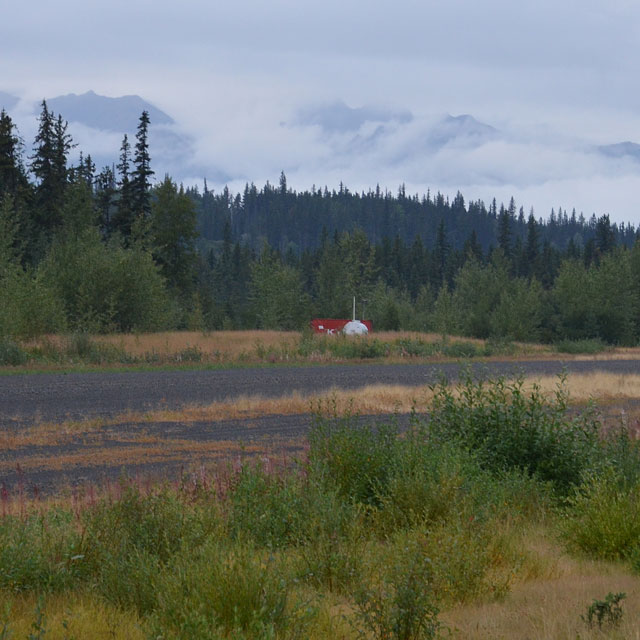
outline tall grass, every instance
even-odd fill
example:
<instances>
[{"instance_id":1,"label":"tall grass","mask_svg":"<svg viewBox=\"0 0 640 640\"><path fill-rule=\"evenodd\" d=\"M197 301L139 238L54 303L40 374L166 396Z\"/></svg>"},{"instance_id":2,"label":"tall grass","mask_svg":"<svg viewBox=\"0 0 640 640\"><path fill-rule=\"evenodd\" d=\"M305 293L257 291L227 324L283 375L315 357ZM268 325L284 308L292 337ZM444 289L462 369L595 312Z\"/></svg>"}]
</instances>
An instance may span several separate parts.
<instances>
[{"instance_id":1,"label":"tall grass","mask_svg":"<svg viewBox=\"0 0 640 640\"><path fill-rule=\"evenodd\" d=\"M16 366L35 365L47 367L74 366L151 366L155 365L180 366L197 364L220 365L255 363L285 363L325 361L377 360L388 359L399 361L415 358L426 359L467 359L490 356L536 353L545 348L493 340L486 341L452 338L445 341L432 334L385 332L362 337L315 335L308 330L299 333L268 331L171 332L152 334L92 335L86 332L46 336L23 341L0 336L0 366Z\"/></svg>"}]
</instances>

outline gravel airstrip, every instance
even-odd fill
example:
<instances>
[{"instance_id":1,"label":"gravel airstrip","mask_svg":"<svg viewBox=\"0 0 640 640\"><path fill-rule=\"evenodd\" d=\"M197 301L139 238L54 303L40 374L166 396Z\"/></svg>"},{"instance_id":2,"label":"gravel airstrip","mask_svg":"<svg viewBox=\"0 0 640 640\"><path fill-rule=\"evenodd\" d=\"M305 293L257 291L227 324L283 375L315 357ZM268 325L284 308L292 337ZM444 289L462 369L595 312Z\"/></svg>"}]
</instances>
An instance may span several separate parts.
<instances>
[{"instance_id":1,"label":"gravel airstrip","mask_svg":"<svg viewBox=\"0 0 640 640\"><path fill-rule=\"evenodd\" d=\"M277 397L294 392L309 393L325 391L332 388L351 390L374 384L418 386L436 382L443 376L451 380L458 376L463 365L456 363L439 364L357 364L177 371L0 375L0 490L48 494L117 479L120 475L175 478L179 474L196 472L205 465L224 464L243 456L261 454L266 450L284 453L298 449L311 424L311 415L264 416L245 420L228 420L212 422L186 422L112 421L128 412L140 413L158 409L179 409L187 406L207 405L217 401L231 402L241 396ZM579 361L533 360L516 362L485 362L471 364L473 375L485 377L504 375L552 375L603 371L620 374L640 373L640 360L583 360ZM379 415L378 420L390 419Z\"/></svg>"}]
</instances>

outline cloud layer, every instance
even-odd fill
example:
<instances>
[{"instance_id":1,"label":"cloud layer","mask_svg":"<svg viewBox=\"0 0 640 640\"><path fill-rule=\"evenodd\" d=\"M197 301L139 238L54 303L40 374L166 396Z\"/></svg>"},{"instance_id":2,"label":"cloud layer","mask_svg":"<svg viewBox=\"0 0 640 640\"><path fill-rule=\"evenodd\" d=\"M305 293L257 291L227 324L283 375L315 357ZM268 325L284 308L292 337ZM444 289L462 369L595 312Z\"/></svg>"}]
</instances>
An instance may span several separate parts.
<instances>
[{"instance_id":1,"label":"cloud layer","mask_svg":"<svg viewBox=\"0 0 640 640\"><path fill-rule=\"evenodd\" d=\"M640 59L640 5L629 0L514 3L510 0L395 1L327 0L319 4L290 0L224 2L148 0L113 0L108 9L78 0L13 2L0 25L0 89L24 99L13 107L28 145L34 130L29 104L46 97L92 90L106 96L141 95L176 120L166 124L166 138L156 141L156 171L188 180L208 177L210 184L274 181L284 169L292 186L335 185L341 180L357 189L381 186L395 190L402 181L421 194L428 188L454 194L459 188L468 198L515 198L545 216L552 206L611 214L614 219L640 222L635 203L640 181L635 155L614 147L605 156L598 147L640 139L640 86L636 81ZM92 153L119 146L117 132L99 133L86 125L74 126L74 136ZM449 119L469 113L475 120Z\"/></svg>"}]
</instances>

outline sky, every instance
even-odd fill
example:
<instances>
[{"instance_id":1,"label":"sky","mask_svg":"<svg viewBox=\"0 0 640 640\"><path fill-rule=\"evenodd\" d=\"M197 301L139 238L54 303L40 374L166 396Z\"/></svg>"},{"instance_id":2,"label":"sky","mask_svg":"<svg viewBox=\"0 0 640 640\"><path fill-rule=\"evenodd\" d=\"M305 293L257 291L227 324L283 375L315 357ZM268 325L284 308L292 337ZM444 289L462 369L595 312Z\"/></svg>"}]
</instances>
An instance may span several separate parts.
<instances>
[{"instance_id":1,"label":"sky","mask_svg":"<svg viewBox=\"0 0 640 640\"><path fill-rule=\"evenodd\" d=\"M608 212L613 220L640 224L640 155L603 154L600 147L626 141L640 143L640 3L623 0L538 0L534 3L509 0L325 0L316 3L305 0L182 0L111 0L107 5L78 0L10 2L0 24L0 89L22 98L15 119L26 142L32 139L34 103L43 98L92 90L104 96L140 95L175 119L175 130L190 140L189 159L166 163L173 176L188 183L208 179L209 186L219 190L226 182L237 192L247 183L276 182L284 170L290 186L300 190L318 186L337 188L341 181L354 191L380 186L395 192L402 182L410 194L440 191L452 197L459 189L467 200L516 199L517 204L545 218L553 207L600 215ZM71 128L86 150L118 148L117 135ZM469 114L473 119L449 118Z\"/></svg>"}]
</instances>

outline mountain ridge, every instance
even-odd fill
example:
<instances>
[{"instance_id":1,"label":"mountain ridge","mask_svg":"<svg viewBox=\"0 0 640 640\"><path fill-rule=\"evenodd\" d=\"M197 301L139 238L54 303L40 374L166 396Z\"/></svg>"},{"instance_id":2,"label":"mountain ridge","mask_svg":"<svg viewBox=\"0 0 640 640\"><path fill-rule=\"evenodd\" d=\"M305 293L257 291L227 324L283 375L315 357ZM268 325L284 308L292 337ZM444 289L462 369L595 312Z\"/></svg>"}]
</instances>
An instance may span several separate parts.
<instances>
[{"instance_id":1,"label":"mountain ridge","mask_svg":"<svg viewBox=\"0 0 640 640\"><path fill-rule=\"evenodd\" d=\"M130 133L135 131L142 111L147 111L153 125L170 125L175 124L173 118L138 95L128 95L116 97L109 97L96 94L92 89L82 94L72 93L47 99L47 104L51 110L62 115L65 120L82 124L98 130L119 133Z\"/></svg>"}]
</instances>

